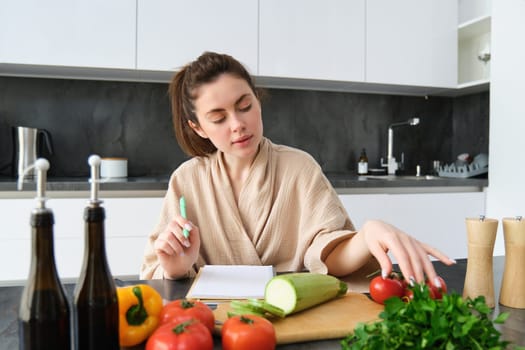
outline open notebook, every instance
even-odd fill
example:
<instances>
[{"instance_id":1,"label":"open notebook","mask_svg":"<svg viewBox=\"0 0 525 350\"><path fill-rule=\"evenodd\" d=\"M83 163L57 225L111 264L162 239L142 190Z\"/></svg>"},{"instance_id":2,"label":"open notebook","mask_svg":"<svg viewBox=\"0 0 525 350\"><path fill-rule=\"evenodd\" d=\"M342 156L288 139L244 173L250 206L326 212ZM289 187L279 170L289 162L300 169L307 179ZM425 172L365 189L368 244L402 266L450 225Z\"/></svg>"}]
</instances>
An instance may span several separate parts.
<instances>
[{"instance_id":1,"label":"open notebook","mask_svg":"<svg viewBox=\"0 0 525 350\"><path fill-rule=\"evenodd\" d=\"M275 275L273 266L233 265L205 265L199 271L185 298L194 299L209 299L213 300L230 299L264 298L264 292L267 282Z\"/></svg>"}]
</instances>

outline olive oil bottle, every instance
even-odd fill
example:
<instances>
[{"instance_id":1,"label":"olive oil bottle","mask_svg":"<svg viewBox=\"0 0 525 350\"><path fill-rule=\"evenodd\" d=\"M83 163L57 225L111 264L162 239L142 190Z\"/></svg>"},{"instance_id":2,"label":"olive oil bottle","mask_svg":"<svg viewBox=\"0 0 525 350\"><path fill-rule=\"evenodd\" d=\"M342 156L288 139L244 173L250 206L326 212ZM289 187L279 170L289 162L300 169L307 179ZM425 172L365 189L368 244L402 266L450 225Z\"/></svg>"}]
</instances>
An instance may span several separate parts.
<instances>
[{"instance_id":1,"label":"olive oil bottle","mask_svg":"<svg viewBox=\"0 0 525 350\"><path fill-rule=\"evenodd\" d=\"M107 260L105 246L105 211L98 197L100 156L92 155L88 161L91 168L91 197L89 203L84 212L85 228L85 249L83 263L79 280L76 287L74 300L76 329L75 344L76 349L102 350L119 349L119 326L118 303L116 289Z\"/></svg>"},{"instance_id":2,"label":"olive oil bottle","mask_svg":"<svg viewBox=\"0 0 525 350\"><path fill-rule=\"evenodd\" d=\"M37 207L31 212L32 240L32 252L29 276L22 294L19 310L18 324L19 328L19 348L26 350L46 350L50 349L67 350L71 349L70 314L69 304L58 276L54 255L54 239L53 234L54 216L52 211L45 207L46 174L50 163L41 157L35 163L33 167L37 169Z\"/></svg>"}]
</instances>

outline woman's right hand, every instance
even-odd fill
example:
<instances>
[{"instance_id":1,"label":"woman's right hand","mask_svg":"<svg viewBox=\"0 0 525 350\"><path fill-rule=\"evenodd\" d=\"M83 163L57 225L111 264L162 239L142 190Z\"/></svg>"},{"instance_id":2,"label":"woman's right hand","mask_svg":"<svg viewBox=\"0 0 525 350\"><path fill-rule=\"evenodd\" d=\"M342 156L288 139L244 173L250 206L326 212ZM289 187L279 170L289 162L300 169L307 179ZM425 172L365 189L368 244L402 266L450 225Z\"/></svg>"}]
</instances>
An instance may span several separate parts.
<instances>
[{"instance_id":1,"label":"woman's right hand","mask_svg":"<svg viewBox=\"0 0 525 350\"><path fill-rule=\"evenodd\" d=\"M164 277L171 279L182 277L190 270L197 259L200 247L200 235L199 228L186 219L181 216L176 216L172 221L168 223L164 230L159 234L154 243L154 249L164 273ZM189 234L188 238L184 238L183 231L184 227L189 230Z\"/></svg>"}]
</instances>

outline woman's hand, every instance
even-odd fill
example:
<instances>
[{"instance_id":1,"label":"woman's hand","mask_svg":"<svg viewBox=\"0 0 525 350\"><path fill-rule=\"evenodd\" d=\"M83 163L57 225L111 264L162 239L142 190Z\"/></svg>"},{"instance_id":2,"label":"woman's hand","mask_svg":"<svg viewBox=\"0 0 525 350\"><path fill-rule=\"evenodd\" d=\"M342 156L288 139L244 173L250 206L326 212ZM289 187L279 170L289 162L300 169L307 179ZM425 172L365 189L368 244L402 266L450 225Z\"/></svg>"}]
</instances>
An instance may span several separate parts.
<instances>
[{"instance_id":1,"label":"woman's hand","mask_svg":"<svg viewBox=\"0 0 525 350\"><path fill-rule=\"evenodd\" d=\"M419 241L395 227L382 221L374 220L365 223L360 231L351 238L340 243L329 255L325 261L330 274L341 276L347 275L357 270L370 260L372 254L381 266L382 275L386 277L392 272L392 263L387 253L390 252L395 258L405 279L410 283L415 282L423 282L426 276L432 281L436 281L436 273L429 256L433 256L448 265L456 263L438 250L426 244Z\"/></svg>"},{"instance_id":2,"label":"woman's hand","mask_svg":"<svg viewBox=\"0 0 525 350\"><path fill-rule=\"evenodd\" d=\"M164 271L164 277L172 279L184 276L191 268L197 259L200 247L200 235L199 228L180 216L176 216L158 236L154 243L154 250ZM184 227L189 230L189 234L188 238L184 238L183 231Z\"/></svg>"},{"instance_id":3,"label":"woman's hand","mask_svg":"<svg viewBox=\"0 0 525 350\"><path fill-rule=\"evenodd\" d=\"M408 282L424 282L426 275L430 281L437 281L437 275L430 259L429 256L433 256L447 265L451 265L456 262L449 258L444 254L438 250L426 244L419 241L395 227L382 221L374 220L366 222L362 229L357 235L361 235L364 240L369 251L377 260L381 267L383 276L387 276L392 270L392 264L387 254L389 252L395 257L402 273Z\"/></svg>"}]
</instances>

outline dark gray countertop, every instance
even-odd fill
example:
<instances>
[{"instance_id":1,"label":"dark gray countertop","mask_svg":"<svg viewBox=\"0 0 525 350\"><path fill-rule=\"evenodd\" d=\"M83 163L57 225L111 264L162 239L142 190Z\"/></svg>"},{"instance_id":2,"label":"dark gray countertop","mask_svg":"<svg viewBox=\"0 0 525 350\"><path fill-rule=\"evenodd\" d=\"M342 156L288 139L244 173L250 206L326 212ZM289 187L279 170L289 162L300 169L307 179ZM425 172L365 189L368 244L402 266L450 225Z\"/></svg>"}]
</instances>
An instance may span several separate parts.
<instances>
[{"instance_id":1,"label":"dark gray countertop","mask_svg":"<svg viewBox=\"0 0 525 350\"><path fill-rule=\"evenodd\" d=\"M350 174L340 173L327 173L326 175L332 184L334 188L368 188L419 187L476 187L480 190L488 186L488 178L449 178L434 176L414 176L410 175L392 176L358 176Z\"/></svg>"},{"instance_id":2,"label":"dark gray countertop","mask_svg":"<svg viewBox=\"0 0 525 350\"><path fill-rule=\"evenodd\" d=\"M0 340L1 338L0 349L16 349L18 345L18 328L17 319L20 296L23 289L22 285L10 287L0 287ZM494 315L507 311L510 315L503 325L496 326L502 334L503 339L507 340L516 345L525 345L525 310L506 307L497 303L494 309ZM189 288L192 280L187 279L178 281L162 280L140 281L125 281L116 280L117 285L122 285L139 283L147 283L151 285L161 293L164 299L171 300L183 297ZM444 278L450 291L462 292L465 279L467 259L459 259L456 265L449 267L437 262L433 262L437 273ZM340 339L307 342L277 346L277 348L290 350L303 349L340 349ZM494 280L495 300L499 300L499 293L504 267L504 257L495 257L493 266ZM74 285L69 283L64 286L70 301L72 300ZM214 349L221 350L220 339L216 337ZM136 350L144 349L143 344L131 349Z\"/></svg>"},{"instance_id":3,"label":"dark gray countertop","mask_svg":"<svg viewBox=\"0 0 525 350\"><path fill-rule=\"evenodd\" d=\"M399 188L440 188L442 192L447 192L448 188L452 193L462 190L481 191L488 186L488 179L478 178L451 178L420 176L372 176L362 177L347 173L327 173L326 175L333 187L341 193L345 190L357 190ZM132 192L149 191L165 192L168 186L169 176L156 176L154 177L131 177L119 179L103 179L100 187L100 191L128 191ZM83 177L59 178L49 177L47 184L47 190L64 192L89 191L88 179ZM16 179L11 177L0 177L0 194L9 192L13 193L17 191ZM35 192L35 181L24 181L22 192Z\"/></svg>"},{"instance_id":4,"label":"dark gray countertop","mask_svg":"<svg viewBox=\"0 0 525 350\"><path fill-rule=\"evenodd\" d=\"M168 176L159 176L155 177L134 177L105 179L101 179L100 190L115 190L119 191L124 190L136 191L159 190L166 190L169 178ZM87 177L77 177L55 178L51 177L47 179L47 191L89 191L90 187ZM17 191L17 179L10 177L0 177L0 191ZM36 187L35 180L24 180L22 191L34 191Z\"/></svg>"}]
</instances>

